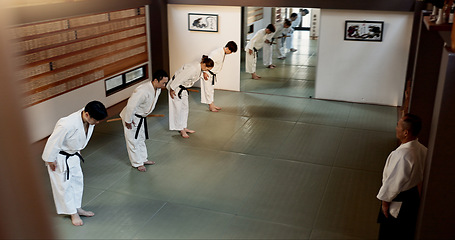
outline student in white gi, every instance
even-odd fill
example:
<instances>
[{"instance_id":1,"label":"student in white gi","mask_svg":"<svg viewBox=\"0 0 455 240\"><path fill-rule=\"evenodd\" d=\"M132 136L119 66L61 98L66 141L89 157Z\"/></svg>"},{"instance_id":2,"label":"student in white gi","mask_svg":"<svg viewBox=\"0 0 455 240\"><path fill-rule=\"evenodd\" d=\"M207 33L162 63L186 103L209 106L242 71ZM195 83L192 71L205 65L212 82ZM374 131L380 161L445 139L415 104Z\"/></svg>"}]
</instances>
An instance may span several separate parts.
<instances>
[{"instance_id":1,"label":"student in white gi","mask_svg":"<svg viewBox=\"0 0 455 240\"><path fill-rule=\"evenodd\" d=\"M302 17L308 14L310 12L306 9L299 9L299 13L292 13L290 17L290 18L292 22L290 30L289 28L289 33L288 33L290 36L286 38L286 45L288 49L290 49L291 52L293 52L297 51L293 44L293 34L295 30L295 28L299 26L302 20Z\"/></svg>"},{"instance_id":2,"label":"student in white gi","mask_svg":"<svg viewBox=\"0 0 455 240\"><path fill-rule=\"evenodd\" d=\"M127 104L120 114L124 128L124 134L129 158L132 166L142 172L146 172L146 167L143 165L152 165L156 163L148 160L147 147L146 149L145 139L148 138L147 125L147 117L154 109L161 91L161 88L164 88L168 81L168 74L163 70L157 70L152 77L152 81L148 81L138 86L134 91L129 99Z\"/></svg>"},{"instance_id":3,"label":"student in white gi","mask_svg":"<svg viewBox=\"0 0 455 240\"><path fill-rule=\"evenodd\" d=\"M277 66L273 64L272 65L272 61L274 50L277 54L279 59L284 59L285 55L282 46L283 31L291 26L291 22L285 18L284 22L277 22L275 25L275 30L274 34L269 34L267 38L263 47L263 64L268 68L274 68Z\"/></svg>"},{"instance_id":4,"label":"student in white gi","mask_svg":"<svg viewBox=\"0 0 455 240\"><path fill-rule=\"evenodd\" d=\"M405 114L399 121L396 128L396 136L402 144L397 149L390 153L385 165L383 173L382 184L377 197L381 202L381 209L378 218L378 223L380 223L379 239L398 239L402 240L407 239L414 239L414 235L420 200L420 189L423 178L427 148L420 143L417 138L422 125L421 120L418 116L411 114Z\"/></svg>"},{"instance_id":5,"label":"student in white gi","mask_svg":"<svg viewBox=\"0 0 455 240\"><path fill-rule=\"evenodd\" d=\"M178 130L183 138L189 138L188 133L194 133L195 131L187 128L187 123L189 111L188 95L188 91L187 89L193 86L195 82L202 78L206 81L210 80L205 75L203 78L203 71L208 71L212 69L214 65L214 61L207 56L203 54L201 61L184 64L174 75L169 81L167 88L169 92L169 130Z\"/></svg>"},{"instance_id":6,"label":"student in white gi","mask_svg":"<svg viewBox=\"0 0 455 240\"><path fill-rule=\"evenodd\" d=\"M71 215L72 224L76 226L82 226L83 222L80 216L85 216L89 217L94 216L93 212L85 210L81 208L83 191L83 175L80 163L81 159L83 161L80 151L84 149L90 139L94 129L94 125L98 124L99 121L107 117L107 112L105 107L100 101L93 101L86 104L85 108L59 120L56 125L46 144L41 158L46 162L50 179L56 209L58 214Z\"/></svg>"},{"instance_id":7,"label":"student in white gi","mask_svg":"<svg viewBox=\"0 0 455 240\"><path fill-rule=\"evenodd\" d=\"M209 110L213 112L217 112L222 109L214 104L214 85L216 80L216 76L222 69L225 59L226 55L237 52L237 44L233 41L229 41L224 47L215 49L209 54L209 58L211 58L214 62L214 67L209 71L210 75L204 72L204 77L207 77L212 80L206 81L201 81L201 103L208 104L209 106Z\"/></svg>"},{"instance_id":8,"label":"student in white gi","mask_svg":"<svg viewBox=\"0 0 455 240\"><path fill-rule=\"evenodd\" d=\"M248 43L245 48L246 53L245 58L246 68L246 72L251 73L252 75L252 79L257 79L262 78L256 74L256 68L258 51L262 48L268 36L274 32L275 32L275 27L272 25L274 24L270 24L264 29L259 30Z\"/></svg>"}]
</instances>

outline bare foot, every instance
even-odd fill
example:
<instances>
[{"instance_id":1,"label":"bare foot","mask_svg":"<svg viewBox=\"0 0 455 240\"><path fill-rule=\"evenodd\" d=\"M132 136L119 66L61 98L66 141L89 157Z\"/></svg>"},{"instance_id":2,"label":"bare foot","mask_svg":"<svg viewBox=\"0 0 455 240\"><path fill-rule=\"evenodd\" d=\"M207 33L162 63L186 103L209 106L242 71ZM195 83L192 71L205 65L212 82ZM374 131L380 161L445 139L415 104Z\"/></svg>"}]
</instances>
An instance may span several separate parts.
<instances>
[{"instance_id":1,"label":"bare foot","mask_svg":"<svg viewBox=\"0 0 455 240\"><path fill-rule=\"evenodd\" d=\"M74 213L76 214L71 214L71 220L73 225L76 226L82 226L83 224L83 222L79 215L80 214Z\"/></svg>"},{"instance_id":2,"label":"bare foot","mask_svg":"<svg viewBox=\"0 0 455 240\"><path fill-rule=\"evenodd\" d=\"M252 75L252 79L256 79L255 80L262 78L261 77L254 73Z\"/></svg>"},{"instance_id":3,"label":"bare foot","mask_svg":"<svg viewBox=\"0 0 455 240\"><path fill-rule=\"evenodd\" d=\"M87 217L91 217L95 215L92 211L87 211L81 208L78 208L77 211L78 215Z\"/></svg>"},{"instance_id":4,"label":"bare foot","mask_svg":"<svg viewBox=\"0 0 455 240\"><path fill-rule=\"evenodd\" d=\"M215 103L211 103L210 105L209 103L209 110L213 112L219 112L217 111L222 109L221 108L216 106L216 105L213 104Z\"/></svg>"},{"instance_id":5,"label":"bare foot","mask_svg":"<svg viewBox=\"0 0 455 240\"><path fill-rule=\"evenodd\" d=\"M188 133L195 133L196 131L185 128L184 127L184 131Z\"/></svg>"},{"instance_id":6,"label":"bare foot","mask_svg":"<svg viewBox=\"0 0 455 240\"><path fill-rule=\"evenodd\" d=\"M145 165L153 165L156 163L153 161L147 160L149 161L145 161L144 164Z\"/></svg>"},{"instance_id":7,"label":"bare foot","mask_svg":"<svg viewBox=\"0 0 455 240\"><path fill-rule=\"evenodd\" d=\"M189 138L189 136L185 130L181 130L180 133L183 138Z\"/></svg>"},{"instance_id":8,"label":"bare foot","mask_svg":"<svg viewBox=\"0 0 455 240\"><path fill-rule=\"evenodd\" d=\"M267 68L274 69L276 66L272 64L272 65L267 66Z\"/></svg>"},{"instance_id":9,"label":"bare foot","mask_svg":"<svg viewBox=\"0 0 455 240\"><path fill-rule=\"evenodd\" d=\"M142 166L137 167L137 170L141 172L146 172L146 167L142 165Z\"/></svg>"}]
</instances>

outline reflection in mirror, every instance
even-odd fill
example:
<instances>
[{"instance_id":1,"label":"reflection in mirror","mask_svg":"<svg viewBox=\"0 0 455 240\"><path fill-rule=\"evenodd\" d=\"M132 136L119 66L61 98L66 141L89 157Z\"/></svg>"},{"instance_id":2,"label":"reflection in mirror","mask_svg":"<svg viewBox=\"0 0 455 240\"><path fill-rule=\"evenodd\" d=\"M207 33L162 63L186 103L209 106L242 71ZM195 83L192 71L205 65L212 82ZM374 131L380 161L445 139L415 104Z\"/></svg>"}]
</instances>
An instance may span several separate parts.
<instances>
[{"instance_id":1,"label":"reflection in mirror","mask_svg":"<svg viewBox=\"0 0 455 240\"><path fill-rule=\"evenodd\" d=\"M242 23L242 47L241 80L240 91L299 97L311 98L314 96L315 78L317 59L319 24L320 9L310 8L252 7L242 7L243 16ZM252 46L257 46L256 72L257 78L251 72L251 66L247 70L245 60L249 52L245 49ZM277 31L264 37L269 41L265 41L261 47L257 40L260 35L261 30L266 28L269 23L273 23ZM290 20L291 26L287 28L285 22L286 20ZM254 38L257 33L258 37Z\"/></svg>"}]
</instances>

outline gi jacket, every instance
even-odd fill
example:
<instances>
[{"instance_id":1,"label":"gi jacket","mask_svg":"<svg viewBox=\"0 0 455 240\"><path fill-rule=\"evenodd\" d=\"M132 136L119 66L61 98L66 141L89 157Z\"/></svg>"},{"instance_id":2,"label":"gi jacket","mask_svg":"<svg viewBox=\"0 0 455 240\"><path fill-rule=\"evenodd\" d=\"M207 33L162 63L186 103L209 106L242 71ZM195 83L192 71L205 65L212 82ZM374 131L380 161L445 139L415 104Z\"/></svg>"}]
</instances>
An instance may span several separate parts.
<instances>
[{"instance_id":1,"label":"gi jacket","mask_svg":"<svg viewBox=\"0 0 455 240\"><path fill-rule=\"evenodd\" d=\"M178 70L175 73L174 77L168 82L167 87L168 90L173 89L171 90L178 91L180 85L181 85L186 88L189 88L193 86L201 77L202 69L201 71L201 66L199 62L192 62L194 63L185 64Z\"/></svg>"},{"instance_id":2,"label":"gi jacket","mask_svg":"<svg viewBox=\"0 0 455 240\"><path fill-rule=\"evenodd\" d=\"M120 116L126 123L132 123L134 114L136 114L145 117L151 113L154 109L156 105L159 96L162 90L159 88L155 91L151 81L147 81L136 88L133 93L129 99L127 104L125 108L121 111Z\"/></svg>"},{"instance_id":3,"label":"gi jacket","mask_svg":"<svg viewBox=\"0 0 455 240\"><path fill-rule=\"evenodd\" d=\"M390 153L385 166L383 173L382 186L377 196L378 199L383 201L390 202L400 193L416 186L422 182L426 155L428 149L416 140L414 140L400 145L397 149Z\"/></svg>"},{"instance_id":4,"label":"gi jacket","mask_svg":"<svg viewBox=\"0 0 455 240\"><path fill-rule=\"evenodd\" d=\"M42 159L46 162L52 162L56 161L58 157L65 157L58 152L64 151L70 154L75 154L73 153L79 152L84 149L90 139L94 129L94 125L89 125L88 130L86 135L85 131L82 118L82 113L83 109L71 114L69 116L59 119L51 135L48 139L42 155Z\"/></svg>"}]
</instances>

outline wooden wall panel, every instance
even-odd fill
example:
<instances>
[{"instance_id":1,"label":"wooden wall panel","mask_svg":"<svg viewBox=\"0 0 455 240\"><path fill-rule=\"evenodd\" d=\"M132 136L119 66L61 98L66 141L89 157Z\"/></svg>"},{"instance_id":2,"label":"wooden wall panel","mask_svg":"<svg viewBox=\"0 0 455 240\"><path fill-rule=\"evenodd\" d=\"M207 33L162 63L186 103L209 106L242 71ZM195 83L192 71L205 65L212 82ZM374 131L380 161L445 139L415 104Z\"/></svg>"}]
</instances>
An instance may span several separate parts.
<instances>
[{"instance_id":1,"label":"wooden wall panel","mask_svg":"<svg viewBox=\"0 0 455 240\"><path fill-rule=\"evenodd\" d=\"M58 20L50 22L17 26L11 29L12 35L16 43L17 59L23 67L18 73L21 89L25 96L25 106L31 106L96 81L100 80L141 64L148 62L145 7L118 11Z\"/></svg>"}]
</instances>

